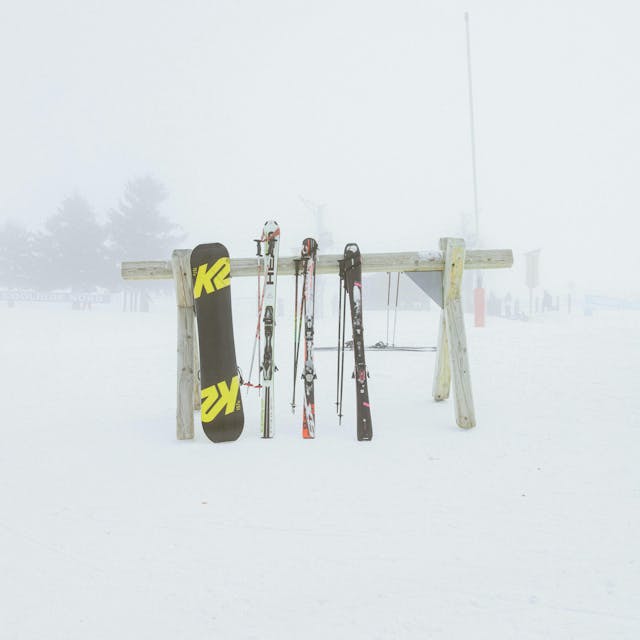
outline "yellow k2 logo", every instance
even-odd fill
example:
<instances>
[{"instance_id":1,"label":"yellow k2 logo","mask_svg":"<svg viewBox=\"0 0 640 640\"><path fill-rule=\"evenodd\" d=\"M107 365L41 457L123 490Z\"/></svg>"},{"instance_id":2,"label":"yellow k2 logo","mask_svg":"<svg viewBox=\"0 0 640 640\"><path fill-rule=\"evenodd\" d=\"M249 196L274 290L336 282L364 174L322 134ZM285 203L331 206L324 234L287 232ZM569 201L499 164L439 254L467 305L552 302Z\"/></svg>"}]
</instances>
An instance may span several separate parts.
<instances>
[{"instance_id":1,"label":"yellow k2 logo","mask_svg":"<svg viewBox=\"0 0 640 640\"><path fill-rule=\"evenodd\" d=\"M231 380L230 386L224 380L202 390L202 394L201 411L202 421L208 423L213 421L220 413L225 408L225 415L230 414L240 409L240 401L238 397L239 389L239 378L237 374Z\"/></svg>"},{"instance_id":2,"label":"yellow k2 logo","mask_svg":"<svg viewBox=\"0 0 640 640\"><path fill-rule=\"evenodd\" d=\"M230 261L228 257L219 258L210 268L206 263L199 266L194 272L195 277L194 290L194 298L199 298L203 290L208 294L221 289L230 285Z\"/></svg>"}]
</instances>

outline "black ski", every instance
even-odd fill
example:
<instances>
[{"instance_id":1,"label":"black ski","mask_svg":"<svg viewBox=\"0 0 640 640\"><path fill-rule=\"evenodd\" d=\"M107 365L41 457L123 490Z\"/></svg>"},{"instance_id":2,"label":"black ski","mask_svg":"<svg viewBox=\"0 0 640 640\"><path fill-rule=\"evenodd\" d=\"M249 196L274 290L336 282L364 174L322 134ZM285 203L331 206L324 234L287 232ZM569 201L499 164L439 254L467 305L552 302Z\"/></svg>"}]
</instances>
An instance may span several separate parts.
<instances>
[{"instance_id":1,"label":"black ski","mask_svg":"<svg viewBox=\"0 0 640 640\"><path fill-rule=\"evenodd\" d=\"M365 359L365 351L363 325L361 259L360 251L356 243L346 244L343 259L339 261L340 273L340 297L338 351L338 382L337 405L339 418L342 418L342 393L344 377L345 326L346 304L346 297L348 294L351 314L355 365L353 377L355 378L356 394L357 440L372 440L372 425L367 380L368 376Z\"/></svg>"},{"instance_id":2,"label":"black ski","mask_svg":"<svg viewBox=\"0 0 640 640\"><path fill-rule=\"evenodd\" d=\"M203 429L208 438L214 442L222 442L236 440L243 430L244 416L240 392L240 379L237 366L233 330L230 287L230 264L228 250L220 243L200 244L192 251L190 263L194 282L194 298L197 321L200 360L201 416Z\"/></svg>"}]
</instances>

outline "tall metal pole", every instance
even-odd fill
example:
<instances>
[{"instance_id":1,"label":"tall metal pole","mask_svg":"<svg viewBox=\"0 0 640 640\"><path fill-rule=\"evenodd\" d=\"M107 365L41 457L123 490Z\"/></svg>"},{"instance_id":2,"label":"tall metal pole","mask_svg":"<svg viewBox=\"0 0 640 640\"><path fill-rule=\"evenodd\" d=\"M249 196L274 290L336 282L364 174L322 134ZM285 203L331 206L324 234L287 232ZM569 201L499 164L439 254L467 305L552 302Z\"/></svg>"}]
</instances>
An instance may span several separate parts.
<instances>
[{"instance_id":1,"label":"tall metal pole","mask_svg":"<svg viewBox=\"0 0 640 640\"><path fill-rule=\"evenodd\" d=\"M474 207L475 231L475 241L478 242L479 234L478 192L477 187L476 147L475 138L474 104L473 95L470 39L469 16L468 12L465 12L466 41L467 49L468 85L470 124L471 152L472 160L473 191Z\"/></svg>"},{"instance_id":2,"label":"tall metal pole","mask_svg":"<svg viewBox=\"0 0 640 640\"><path fill-rule=\"evenodd\" d=\"M475 245L479 246L479 218L476 153L474 108L472 74L469 18L468 12L465 12L465 19L468 77L468 86L471 148L472 164L473 190L475 229ZM476 287L474 291L474 323L476 327L483 327L485 324L485 295L481 272L476 272Z\"/></svg>"}]
</instances>

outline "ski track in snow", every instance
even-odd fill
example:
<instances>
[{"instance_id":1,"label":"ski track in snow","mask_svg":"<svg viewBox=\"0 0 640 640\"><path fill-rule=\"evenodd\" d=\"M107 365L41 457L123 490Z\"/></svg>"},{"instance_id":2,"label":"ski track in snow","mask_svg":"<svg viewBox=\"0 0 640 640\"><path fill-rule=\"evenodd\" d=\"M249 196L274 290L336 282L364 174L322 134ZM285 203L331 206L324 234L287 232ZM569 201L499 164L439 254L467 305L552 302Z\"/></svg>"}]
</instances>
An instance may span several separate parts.
<instances>
[{"instance_id":1,"label":"ski track in snow","mask_svg":"<svg viewBox=\"0 0 640 640\"><path fill-rule=\"evenodd\" d=\"M243 397L247 419L240 441L215 446L203 435L196 415L196 439L183 443L175 439L176 319L170 296L146 314L120 313L118 303L86 313L40 303L0 309L3 413L0 459L0 636L13 639L193 638L204 636L229 639L328 638L640 638L640 469L640 402L636 391L640 359L639 314L600 313L593 316L552 316L526 323L489 318L486 329L467 327L478 427L468 432L455 427L452 399L439 404L430 400L435 353L367 353L374 440L358 444L355 437L353 380L345 375L343 427L335 417L335 352L316 352L317 439L301 440L301 395L296 416L291 416L292 303L278 301L275 439L259 439L259 403L255 390ZM397 332L403 344L434 345L437 337L437 312L400 312ZM248 367L255 328L251 299L239 298L233 306L239 364ZM365 343L385 338L386 312L367 310L365 298ZM316 344L332 345L336 338L335 316L328 313L317 319ZM346 352L345 373L351 370L354 354Z\"/></svg>"}]
</instances>

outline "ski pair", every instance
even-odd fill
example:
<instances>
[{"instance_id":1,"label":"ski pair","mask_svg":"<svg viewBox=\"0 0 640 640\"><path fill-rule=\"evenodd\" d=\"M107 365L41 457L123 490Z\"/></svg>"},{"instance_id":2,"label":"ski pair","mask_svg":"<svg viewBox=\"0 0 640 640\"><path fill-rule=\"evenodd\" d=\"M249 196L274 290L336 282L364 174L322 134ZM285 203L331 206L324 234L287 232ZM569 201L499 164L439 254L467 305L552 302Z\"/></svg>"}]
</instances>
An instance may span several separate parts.
<instances>
[{"instance_id":1,"label":"ski pair","mask_svg":"<svg viewBox=\"0 0 640 640\"><path fill-rule=\"evenodd\" d=\"M264 348L261 365L257 368L263 379L256 385L246 382L247 386L255 386L264 391L261 397L261 434L263 438L271 438L274 434L274 372L278 370L274 363L276 315L276 288L277 284L280 229L276 221L266 221L261 238L256 240L258 261L258 320L249 374L249 380L253 369L256 347L264 335ZM313 383L315 376L313 361L314 304L315 292L315 267L317 256L317 243L314 239L308 238L304 240L300 258L295 260L296 274L296 312L298 308L298 274L302 265L304 273L303 290L300 306L300 315L295 317L296 329L293 334L296 339L294 381L292 409L295 409L295 386L302 320L304 315L305 336L304 367L303 375L305 392L304 396L303 437L312 439L315 435L315 408ZM261 273L264 280L261 285Z\"/></svg>"},{"instance_id":2,"label":"ski pair","mask_svg":"<svg viewBox=\"0 0 640 640\"><path fill-rule=\"evenodd\" d=\"M338 325L338 367L336 402L338 417L341 424L342 412L342 402L344 379L345 332L346 316L346 299L348 295L351 315L353 347L355 364L353 376L355 378L356 396L357 440L372 440L372 428L367 379L368 375L365 359L365 350L363 324L362 295L362 279L361 256L358 244L350 243L345 246L343 257L339 262L340 283Z\"/></svg>"},{"instance_id":3,"label":"ski pair","mask_svg":"<svg viewBox=\"0 0 640 640\"><path fill-rule=\"evenodd\" d=\"M295 276L294 330L294 359L292 407L292 412L295 413L296 389L297 375L302 329L304 323L304 366L302 377L304 384L303 417L302 434L304 438L315 438L315 412L314 381L316 377L313 355L314 325L315 295L315 276L318 244L313 238L306 238L303 242L300 258L294 258ZM299 302L299 278L302 271L302 294Z\"/></svg>"},{"instance_id":4,"label":"ski pair","mask_svg":"<svg viewBox=\"0 0 640 640\"><path fill-rule=\"evenodd\" d=\"M245 385L250 386L256 386L264 391L261 395L261 437L266 438L272 438L274 431L274 372L278 370L274 363L276 314L276 292L280 235L280 229L276 221L271 220L264 223L261 239L255 240L257 247L256 253L258 260L258 318L255 338L249 373L249 380ZM255 358L256 344L259 350L262 334L264 338L264 350L258 367L259 385L253 385L250 381Z\"/></svg>"}]
</instances>

